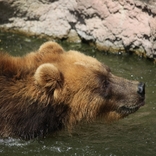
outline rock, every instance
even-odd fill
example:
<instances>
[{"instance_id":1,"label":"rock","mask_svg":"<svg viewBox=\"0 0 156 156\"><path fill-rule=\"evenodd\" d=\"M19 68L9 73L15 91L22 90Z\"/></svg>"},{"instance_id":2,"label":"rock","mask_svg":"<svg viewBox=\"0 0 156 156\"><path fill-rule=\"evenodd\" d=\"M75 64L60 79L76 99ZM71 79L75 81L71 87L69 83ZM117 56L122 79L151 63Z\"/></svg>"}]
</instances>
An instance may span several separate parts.
<instances>
[{"instance_id":1,"label":"rock","mask_svg":"<svg viewBox=\"0 0 156 156\"><path fill-rule=\"evenodd\" d=\"M0 28L12 30L16 30L33 34L38 35L45 35L60 39L66 39L71 42L80 42L82 39L91 42L95 43L96 47L102 50L113 50L113 52L124 51L136 51L141 55L151 58L156 58L156 52L155 44L156 36L156 2L153 0L117 0L119 1L111 0L53 0L0 0Z\"/></svg>"}]
</instances>

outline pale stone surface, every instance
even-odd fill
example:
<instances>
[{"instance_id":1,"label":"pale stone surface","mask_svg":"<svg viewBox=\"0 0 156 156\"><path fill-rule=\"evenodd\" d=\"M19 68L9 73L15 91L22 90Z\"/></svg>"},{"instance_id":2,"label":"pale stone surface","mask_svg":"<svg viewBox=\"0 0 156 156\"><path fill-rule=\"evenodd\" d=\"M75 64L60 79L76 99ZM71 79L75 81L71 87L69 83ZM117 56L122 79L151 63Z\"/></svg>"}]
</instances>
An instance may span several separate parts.
<instances>
[{"instance_id":1,"label":"pale stone surface","mask_svg":"<svg viewBox=\"0 0 156 156\"><path fill-rule=\"evenodd\" d=\"M156 42L155 44L156 36L156 2L153 0L97 0L6 0L0 0L0 28L6 28L11 30L13 29L39 35L47 35L56 38L62 39L66 38L69 42L80 42L82 39L93 42L99 49L104 50L113 50L113 52L126 51L140 51L139 55L145 55L150 58L156 58Z\"/></svg>"}]
</instances>

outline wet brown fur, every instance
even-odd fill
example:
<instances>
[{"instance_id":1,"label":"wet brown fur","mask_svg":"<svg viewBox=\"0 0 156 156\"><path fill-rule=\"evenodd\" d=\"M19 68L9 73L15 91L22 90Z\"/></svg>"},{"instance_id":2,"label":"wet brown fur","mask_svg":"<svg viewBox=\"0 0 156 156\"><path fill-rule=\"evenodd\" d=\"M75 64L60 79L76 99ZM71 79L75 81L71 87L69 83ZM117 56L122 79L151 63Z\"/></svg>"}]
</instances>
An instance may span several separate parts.
<instances>
[{"instance_id":1,"label":"wet brown fur","mask_svg":"<svg viewBox=\"0 0 156 156\"><path fill-rule=\"evenodd\" d=\"M60 45L54 42L48 42L43 44L37 52L32 52L22 57L14 57L4 53L0 53L0 137L6 137L13 136L11 137L33 138L39 136L43 136L48 133L57 131L65 127L69 128L73 125L83 120L92 121L98 117L102 117L108 120L115 120L123 117L129 114L116 112L120 106L124 105L131 106L136 105L141 101L137 93L137 88L138 82L130 81L115 76L111 74L110 69L93 58L75 51L71 51L65 52Z\"/></svg>"}]
</instances>

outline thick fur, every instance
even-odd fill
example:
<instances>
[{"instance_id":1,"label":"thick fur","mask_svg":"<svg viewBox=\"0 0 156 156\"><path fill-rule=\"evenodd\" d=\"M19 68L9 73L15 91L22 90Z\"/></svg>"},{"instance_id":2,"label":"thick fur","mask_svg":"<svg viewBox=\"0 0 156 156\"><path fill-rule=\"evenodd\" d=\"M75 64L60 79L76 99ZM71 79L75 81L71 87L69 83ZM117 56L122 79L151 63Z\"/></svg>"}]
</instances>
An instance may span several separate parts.
<instances>
[{"instance_id":1,"label":"thick fur","mask_svg":"<svg viewBox=\"0 0 156 156\"><path fill-rule=\"evenodd\" d=\"M37 52L32 52L22 57L14 57L4 53L0 53L0 137L12 137L33 138L39 136L43 136L48 133L58 131L65 127L69 128L82 120L91 121L99 117L101 117L109 121L119 119L135 111L143 104L144 98L137 93L139 82L127 80L113 75L108 67L93 58L76 51L71 51L65 52L61 46L54 42L47 42L41 46Z\"/></svg>"}]
</instances>

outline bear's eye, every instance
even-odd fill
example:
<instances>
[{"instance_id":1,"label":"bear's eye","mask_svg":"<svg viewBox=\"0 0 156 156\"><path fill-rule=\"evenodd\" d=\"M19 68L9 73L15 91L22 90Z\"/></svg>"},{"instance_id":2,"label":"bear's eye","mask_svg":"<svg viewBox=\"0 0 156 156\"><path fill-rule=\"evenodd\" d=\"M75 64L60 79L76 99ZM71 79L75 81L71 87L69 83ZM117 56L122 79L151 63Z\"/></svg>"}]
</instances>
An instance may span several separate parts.
<instances>
[{"instance_id":1,"label":"bear's eye","mask_svg":"<svg viewBox=\"0 0 156 156\"><path fill-rule=\"evenodd\" d=\"M100 87L100 95L103 97L108 99L108 97L109 99L112 94L111 93L111 88L110 81L107 79L106 79L102 81Z\"/></svg>"},{"instance_id":2,"label":"bear's eye","mask_svg":"<svg viewBox=\"0 0 156 156\"><path fill-rule=\"evenodd\" d=\"M98 87L98 91L100 88L100 92L104 93L105 91L106 93L109 87L110 89L109 85L110 87L110 83L109 76L110 78L109 72L104 72L106 73L97 71L95 72L96 76L95 74L96 78Z\"/></svg>"},{"instance_id":3,"label":"bear's eye","mask_svg":"<svg viewBox=\"0 0 156 156\"><path fill-rule=\"evenodd\" d=\"M108 79L105 79L101 81L101 86L103 90L106 90L108 88L109 84L109 83Z\"/></svg>"},{"instance_id":4,"label":"bear's eye","mask_svg":"<svg viewBox=\"0 0 156 156\"><path fill-rule=\"evenodd\" d=\"M109 73L104 74L106 73L99 73L101 72L97 73L98 84L99 86L100 92L104 97L106 92L106 94L110 91L111 85L110 87Z\"/></svg>"}]
</instances>

